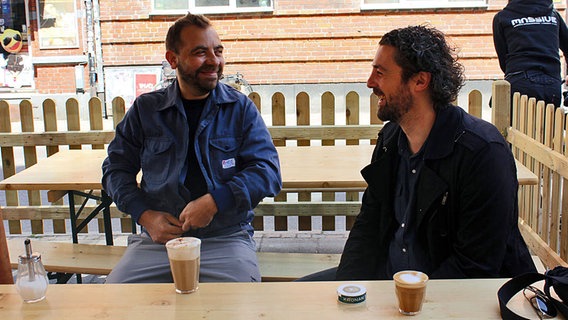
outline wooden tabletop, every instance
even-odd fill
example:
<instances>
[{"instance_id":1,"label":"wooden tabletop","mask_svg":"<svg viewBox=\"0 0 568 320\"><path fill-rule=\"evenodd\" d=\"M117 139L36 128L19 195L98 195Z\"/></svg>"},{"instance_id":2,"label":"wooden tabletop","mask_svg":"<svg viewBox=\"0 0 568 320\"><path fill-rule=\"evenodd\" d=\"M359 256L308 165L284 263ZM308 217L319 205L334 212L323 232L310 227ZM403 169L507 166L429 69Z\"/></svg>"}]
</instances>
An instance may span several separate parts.
<instances>
[{"instance_id":1,"label":"wooden tabletop","mask_svg":"<svg viewBox=\"0 0 568 320\"><path fill-rule=\"evenodd\" d=\"M282 179L284 188L359 188L364 189L367 185L360 173L361 169L370 163L374 145L352 145L348 146L311 146L297 147L293 146L285 147L276 147L280 158Z\"/></svg>"},{"instance_id":2,"label":"wooden tabletop","mask_svg":"<svg viewBox=\"0 0 568 320\"><path fill-rule=\"evenodd\" d=\"M370 145L355 145L353 146L341 146L277 147L280 158L283 182L283 188L365 188L366 184L359 171L369 163L374 146ZM0 182L0 189L11 190L82 190L101 189L102 163L106 156L106 150L63 150L47 158L41 160L36 164ZM537 176L521 164L517 162L519 184L537 184Z\"/></svg>"},{"instance_id":3,"label":"wooden tabletop","mask_svg":"<svg viewBox=\"0 0 568 320\"><path fill-rule=\"evenodd\" d=\"M3 319L134 319L138 320L151 319L292 319L374 319L409 318L398 314L393 281L375 281L371 282L357 282L367 289L366 301L359 304L338 303L336 289L345 282L290 282L256 283L202 283L196 293L184 295L176 294L172 284L62 284L49 286L45 300L32 304L24 304L13 285L0 285L0 312ZM467 280L429 280L423 311L412 319L500 319L497 297L497 290L507 279L471 279ZM531 318L535 317L534 311L519 293L510 304L512 309L519 314Z\"/></svg>"},{"instance_id":4,"label":"wooden tabletop","mask_svg":"<svg viewBox=\"0 0 568 320\"><path fill-rule=\"evenodd\" d=\"M62 150L49 157L40 160L34 165L21 171L10 177L0 182L0 189L11 190L100 190L101 186L102 170L101 166L103 161L107 155L106 150L102 149L98 150Z\"/></svg>"},{"instance_id":5,"label":"wooden tabletop","mask_svg":"<svg viewBox=\"0 0 568 320\"><path fill-rule=\"evenodd\" d=\"M364 188L366 184L360 174L360 170L371 161L372 146L331 146L329 147L278 147L282 170L283 184L284 188L335 188L345 187ZM11 190L72 190L101 189L102 170L101 165L107 154L105 150L62 150L50 157L41 160L36 164L0 182L0 189Z\"/></svg>"}]
</instances>

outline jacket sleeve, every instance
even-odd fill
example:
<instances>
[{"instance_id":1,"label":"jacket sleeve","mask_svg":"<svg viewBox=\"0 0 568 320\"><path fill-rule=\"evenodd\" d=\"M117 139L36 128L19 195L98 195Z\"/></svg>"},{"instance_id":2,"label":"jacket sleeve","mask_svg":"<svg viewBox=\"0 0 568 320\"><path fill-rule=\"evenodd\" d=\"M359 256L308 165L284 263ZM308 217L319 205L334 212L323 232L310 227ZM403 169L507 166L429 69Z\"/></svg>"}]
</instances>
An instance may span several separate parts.
<instances>
[{"instance_id":1,"label":"jacket sleeve","mask_svg":"<svg viewBox=\"0 0 568 320\"><path fill-rule=\"evenodd\" d=\"M507 46L507 41L505 38L504 33L501 26L499 17L499 13L494 16L492 28L493 32L493 37L494 45L498 58L500 67L504 74L506 70Z\"/></svg>"},{"instance_id":2,"label":"jacket sleeve","mask_svg":"<svg viewBox=\"0 0 568 320\"><path fill-rule=\"evenodd\" d=\"M361 172L369 184L363 195L361 209L350 232L342 254L336 274L337 280L374 280L386 277L383 273L386 265L386 254L384 247L390 224L390 215L379 212L388 212L392 207L391 203L385 203L385 199L389 199L389 186L383 187L383 184L390 184L389 179L378 173L379 170L384 174L390 175L392 170L380 170L392 163L389 156L383 153L379 155L379 150L383 150L383 134L389 125L387 124L380 135L371 160L371 164L364 168ZM378 189L382 187L387 190L383 192ZM384 197L379 200L378 195ZM385 265L380 267L379 262Z\"/></svg>"},{"instance_id":3,"label":"jacket sleeve","mask_svg":"<svg viewBox=\"0 0 568 320\"><path fill-rule=\"evenodd\" d=\"M137 222L142 213L150 207L146 203L146 198L143 191L138 186L136 177L141 167L140 151L143 144L142 140L143 136L140 132L141 126L137 111L138 110L137 101L135 101L133 106L129 109L124 118L117 126L115 132L115 137L110 143L108 147L108 156L104 161L102 167L103 174L102 181L103 188L113 200L119 210L131 215L133 219Z\"/></svg>"},{"instance_id":4,"label":"jacket sleeve","mask_svg":"<svg viewBox=\"0 0 568 320\"><path fill-rule=\"evenodd\" d=\"M449 212L450 244L450 255L431 273L430 278L488 278L501 276L505 265L512 263L526 264L524 252L526 248L518 230L517 189L518 185L514 160L507 146L502 143L490 142L487 146L476 152L474 156L462 161L456 176L452 178L457 188L451 188L456 191L451 208L455 208L456 212ZM519 261L505 261L506 255L521 257ZM507 250L514 250L516 254L512 254Z\"/></svg>"},{"instance_id":5,"label":"jacket sleeve","mask_svg":"<svg viewBox=\"0 0 568 320\"><path fill-rule=\"evenodd\" d=\"M238 154L240 169L231 179L214 190L210 190L219 210L223 211L233 207L244 210L252 210L264 197L273 197L280 192L282 185L279 157L269 132L260 114L250 99L244 97L243 140Z\"/></svg>"},{"instance_id":6,"label":"jacket sleeve","mask_svg":"<svg viewBox=\"0 0 568 320\"><path fill-rule=\"evenodd\" d=\"M379 240L379 223L378 216L373 208L374 205L378 205L368 188L363 195L361 210L351 230L343 251L339 265L336 274L336 280L376 280L379 260L386 264L384 257L382 260L379 256L378 244Z\"/></svg>"}]
</instances>

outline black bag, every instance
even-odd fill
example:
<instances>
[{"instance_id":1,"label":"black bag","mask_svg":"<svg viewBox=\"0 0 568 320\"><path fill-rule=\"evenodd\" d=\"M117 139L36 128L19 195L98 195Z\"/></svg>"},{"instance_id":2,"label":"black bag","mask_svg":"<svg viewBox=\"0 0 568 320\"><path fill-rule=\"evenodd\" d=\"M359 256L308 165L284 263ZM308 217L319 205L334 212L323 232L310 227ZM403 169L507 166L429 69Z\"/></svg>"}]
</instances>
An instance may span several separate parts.
<instances>
[{"instance_id":1,"label":"black bag","mask_svg":"<svg viewBox=\"0 0 568 320\"><path fill-rule=\"evenodd\" d=\"M544 291L547 296L551 300L558 311L563 314L565 318L568 318L568 268L560 266L558 266L551 270L548 270L545 274L535 273L527 273L513 278L506 282L498 291L498 297L502 318L508 320L526 319L516 314L507 307L506 305L511 298L517 293L533 283L541 280L545 280ZM550 288L553 287L555 292L562 301L555 299L550 293Z\"/></svg>"}]
</instances>

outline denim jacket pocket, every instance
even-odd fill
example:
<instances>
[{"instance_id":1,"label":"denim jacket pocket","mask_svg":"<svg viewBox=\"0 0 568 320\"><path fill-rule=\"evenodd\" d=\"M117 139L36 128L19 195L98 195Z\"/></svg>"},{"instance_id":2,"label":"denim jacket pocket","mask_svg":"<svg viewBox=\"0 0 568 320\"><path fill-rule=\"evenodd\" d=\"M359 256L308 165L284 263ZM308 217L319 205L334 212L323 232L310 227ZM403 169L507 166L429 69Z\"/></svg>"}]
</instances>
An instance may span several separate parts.
<instances>
[{"instance_id":1,"label":"denim jacket pocket","mask_svg":"<svg viewBox=\"0 0 568 320\"><path fill-rule=\"evenodd\" d=\"M210 139L209 145L210 143L211 159L211 163L213 170L213 175L223 182L230 180L237 171L238 164L237 162L238 150L241 142L240 139L233 137L225 137L221 138Z\"/></svg>"},{"instance_id":2,"label":"denim jacket pocket","mask_svg":"<svg viewBox=\"0 0 568 320\"><path fill-rule=\"evenodd\" d=\"M173 140L165 138L149 138L144 141L144 146L141 157L141 162L143 178L146 183L155 184L163 183L167 178L169 173L174 154L173 150Z\"/></svg>"}]
</instances>

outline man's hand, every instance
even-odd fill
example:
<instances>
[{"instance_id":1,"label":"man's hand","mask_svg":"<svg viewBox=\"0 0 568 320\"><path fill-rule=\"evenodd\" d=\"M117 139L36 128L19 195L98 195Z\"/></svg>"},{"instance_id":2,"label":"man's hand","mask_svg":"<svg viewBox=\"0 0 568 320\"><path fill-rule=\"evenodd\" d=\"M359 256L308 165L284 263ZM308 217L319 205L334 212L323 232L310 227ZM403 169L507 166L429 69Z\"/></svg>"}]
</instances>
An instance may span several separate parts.
<instances>
[{"instance_id":1,"label":"man's hand","mask_svg":"<svg viewBox=\"0 0 568 320\"><path fill-rule=\"evenodd\" d=\"M180 222L184 225L182 227L183 231L187 231L193 228L202 228L208 226L212 220L218 209L214 200L211 194L206 194L188 203L181 213L179 217Z\"/></svg>"},{"instance_id":2,"label":"man's hand","mask_svg":"<svg viewBox=\"0 0 568 320\"><path fill-rule=\"evenodd\" d=\"M179 237L183 234L182 223L174 216L166 212L150 210L145 210L142 214L137 222L146 229L154 242L159 243L165 243L169 240Z\"/></svg>"}]
</instances>

